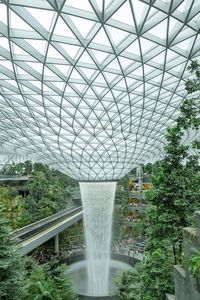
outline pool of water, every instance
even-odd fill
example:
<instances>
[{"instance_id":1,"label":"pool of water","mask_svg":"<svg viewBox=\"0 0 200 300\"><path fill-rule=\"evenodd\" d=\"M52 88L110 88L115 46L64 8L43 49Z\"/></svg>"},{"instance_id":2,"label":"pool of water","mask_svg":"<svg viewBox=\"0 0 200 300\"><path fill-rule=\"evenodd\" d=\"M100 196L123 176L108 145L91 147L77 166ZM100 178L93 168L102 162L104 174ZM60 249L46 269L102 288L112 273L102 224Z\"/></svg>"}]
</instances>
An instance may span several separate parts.
<instances>
[{"instance_id":1,"label":"pool of water","mask_svg":"<svg viewBox=\"0 0 200 300\"><path fill-rule=\"evenodd\" d=\"M110 259L110 269L109 288L109 292L110 293L106 294L91 295L88 290L88 286L87 265L87 261L85 260L79 261L71 264L66 272L67 275L70 274L73 282L74 289L78 295L86 295L94 297L96 296L96 299L101 299L98 297L106 297L110 295L108 294L112 294L113 288L113 279L117 271L124 271L128 270L132 268L132 266L124 262L112 259L111 261ZM100 264L101 262L102 261L97 262Z\"/></svg>"}]
</instances>

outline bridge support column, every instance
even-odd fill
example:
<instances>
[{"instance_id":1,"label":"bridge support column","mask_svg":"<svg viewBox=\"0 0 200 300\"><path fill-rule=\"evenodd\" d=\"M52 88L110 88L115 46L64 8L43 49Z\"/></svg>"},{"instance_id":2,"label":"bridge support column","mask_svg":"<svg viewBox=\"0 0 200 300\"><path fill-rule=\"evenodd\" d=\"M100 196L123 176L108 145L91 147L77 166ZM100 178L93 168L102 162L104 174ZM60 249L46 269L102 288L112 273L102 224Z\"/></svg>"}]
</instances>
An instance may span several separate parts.
<instances>
[{"instance_id":1,"label":"bridge support column","mask_svg":"<svg viewBox=\"0 0 200 300\"><path fill-rule=\"evenodd\" d=\"M58 253L59 251L59 235L58 233L55 237L55 253Z\"/></svg>"}]
</instances>

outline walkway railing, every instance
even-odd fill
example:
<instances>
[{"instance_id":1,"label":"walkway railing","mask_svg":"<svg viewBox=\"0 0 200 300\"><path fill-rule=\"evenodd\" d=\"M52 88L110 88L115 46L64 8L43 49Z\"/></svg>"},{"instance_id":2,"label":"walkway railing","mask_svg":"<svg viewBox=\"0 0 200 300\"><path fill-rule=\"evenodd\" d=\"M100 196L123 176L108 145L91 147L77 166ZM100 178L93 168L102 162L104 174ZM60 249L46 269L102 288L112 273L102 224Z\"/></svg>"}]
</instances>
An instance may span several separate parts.
<instances>
[{"instance_id":1,"label":"walkway railing","mask_svg":"<svg viewBox=\"0 0 200 300\"><path fill-rule=\"evenodd\" d=\"M24 255L30 252L45 242L54 237L58 236L58 234L83 218L82 206L68 210L63 211L47 218L41 220L17 230L12 233L12 238L18 241L19 251L22 255Z\"/></svg>"},{"instance_id":2,"label":"walkway railing","mask_svg":"<svg viewBox=\"0 0 200 300\"><path fill-rule=\"evenodd\" d=\"M80 207L73 207L69 208L45 218L25 226L12 232L11 234L14 239L21 240L25 239L33 235L34 235L40 231L61 221L67 217L67 218L76 213L82 211L82 206L78 206Z\"/></svg>"}]
</instances>

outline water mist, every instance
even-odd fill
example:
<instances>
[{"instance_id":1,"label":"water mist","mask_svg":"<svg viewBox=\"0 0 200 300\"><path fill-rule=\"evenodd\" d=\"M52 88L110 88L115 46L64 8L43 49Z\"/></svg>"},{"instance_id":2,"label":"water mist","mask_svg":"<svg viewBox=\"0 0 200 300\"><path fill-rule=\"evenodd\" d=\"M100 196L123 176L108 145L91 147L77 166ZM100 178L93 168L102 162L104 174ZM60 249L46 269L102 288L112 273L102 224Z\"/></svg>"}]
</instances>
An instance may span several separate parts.
<instances>
[{"instance_id":1,"label":"water mist","mask_svg":"<svg viewBox=\"0 0 200 300\"><path fill-rule=\"evenodd\" d=\"M116 183L117 182L81 182L80 185L81 195L83 208L84 226L86 242L86 252L88 280L88 293L91 295L101 296L109 294L109 277L110 255L111 246L112 226L112 221Z\"/></svg>"}]
</instances>

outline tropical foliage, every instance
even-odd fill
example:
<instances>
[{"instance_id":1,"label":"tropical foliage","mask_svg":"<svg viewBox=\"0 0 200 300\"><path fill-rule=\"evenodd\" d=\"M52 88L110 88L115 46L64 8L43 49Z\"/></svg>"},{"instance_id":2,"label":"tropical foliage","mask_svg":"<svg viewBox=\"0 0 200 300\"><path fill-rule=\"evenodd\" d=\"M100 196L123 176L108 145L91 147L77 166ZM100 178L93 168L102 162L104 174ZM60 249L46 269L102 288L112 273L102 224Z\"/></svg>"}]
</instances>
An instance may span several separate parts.
<instances>
[{"instance_id":1,"label":"tropical foliage","mask_svg":"<svg viewBox=\"0 0 200 300\"><path fill-rule=\"evenodd\" d=\"M23 200L21 196L19 196L18 190L16 187L6 186L8 187L3 186L1 187L0 188L0 204L2 208L2 215L9 220L9 226L13 229L15 229L22 226L28 222L29 218L28 214L25 213L25 203L24 198Z\"/></svg>"},{"instance_id":2,"label":"tropical foliage","mask_svg":"<svg viewBox=\"0 0 200 300\"><path fill-rule=\"evenodd\" d=\"M18 187L6 186L0 188L0 202L3 208L3 213L10 222L10 226L14 229L21 227L53 214L70 206L71 206L70 199L72 190L79 185L76 181L63 174L58 171L54 170L43 164L39 163L32 164L29 160L27 162L16 164L4 170L4 174L15 175L13 174L22 175L26 175L30 177L26 188L29 192L28 197L22 198L18 193Z\"/></svg>"},{"instance_id":3,"label":"tropical foliage","mask_svg":"<svg viewBox=\"0 0 200 300\"><path fill-rule=\"evenodd\" d=\"M22 288L26 274L24 265L24 261L23 261L18 253L13 241L11 240L10 236L10 232L6 218L0 217L0 284L0 300L17 300L21 299L22 293ZM0 213L1 216L1 210Z\"/></svg>"},{"instance_id":4,"label":"tropical foliage","mask_svg":"<svg viewBox=\"0 0 200 300\"><path fill-rule=\"evenodd\" d=\"M198 98L194 98L184 100L180 108L180 115L177 119L173 127L169 128L166 135L165 158L152 167L148 164L147 168L151 174L153 188L146 193L146 200L151 204L151 208L148 212L147 217L148 226L147 231L149 239L147 245L143 262L139 264L137 268L123 277L123 291L120 287L118 292L120 299L145 300L162 300L166 299L165 292L173 292L173 276L172 269L173 263L181 262L182 256L182 227L190 225L191 216L200 205L200 176L198 163L200 144L198 140L189 145L183 143L186 130L197 130L200 126L200 104ZM186 88L189 93L193 93L200 89L200 66L197 62L193 62L190 68L191 72L195 74L195 79L187 82ZM193 147L196 151L193 156L189 153Z\"/></svg>"},{"instance_id":5,"label":"tropical foliage","mask_svg":"<svg viewBox=\"0 0 200 300\"><path fill-rule=\"evenodd\" d=\"M45 300L49 299L56 300L71 300L76 299L72 286L72 284L69 276L64 274L67 268L66 265L59 265L59 261L54 261L47 264L39 265L34 261L29 258L23 257L17 253L17 248L14 241L11 239L10 230L7 225L8 223L6 219L1 217L0 220L0 288L0 300Z\"/></svg>"},{"instance_id":6,"label":"tropical foliage","mask_svg":"<svg viewBox=\"0 0 200 300\"><path fill-rule=\"evenodd\" d=\"M199 276L200 278L200 251L197 251L190 259L189 264L190 262L190 270L192 275L195 276Z\"/></svg>"},{"instance_id":7,"label":"tropical foliage","mask_svg":"<svg viewBox=\"0 0 200 300\"><path fill-rule=\"evenodd\" d=\"M46 265L36 265L33 269L28 279L24 289L25 291L25 299L30 300L70 300L77 299L73 291L71 282L69 276L64 276L64 271L66 271L66 265L62 265L52 269L52 265L44 264Z\"/></svg>"}]
</instances>

